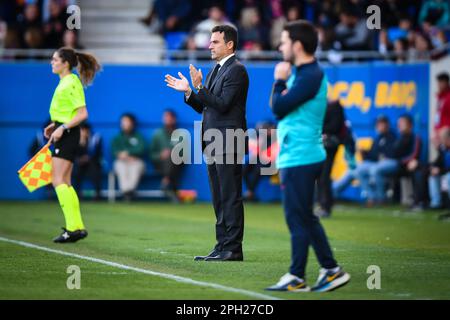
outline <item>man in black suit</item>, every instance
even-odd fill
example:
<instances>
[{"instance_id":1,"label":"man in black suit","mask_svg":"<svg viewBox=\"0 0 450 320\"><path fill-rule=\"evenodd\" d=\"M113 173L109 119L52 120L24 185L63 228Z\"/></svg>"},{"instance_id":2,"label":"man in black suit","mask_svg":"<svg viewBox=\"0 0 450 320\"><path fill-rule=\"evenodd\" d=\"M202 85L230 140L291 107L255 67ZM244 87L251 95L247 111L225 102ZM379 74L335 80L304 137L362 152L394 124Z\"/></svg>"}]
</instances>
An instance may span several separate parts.
<instances>
[{"instance_id":1,"label":"man in black suit","mask_svg":"<svg viewBox=\"0 0 450 320\"><path fill-rule=\"evenodd\" d=\"M243 261L242 245L244 225L244 214L242 194L242 159L246 150L244 133L247 129L246 118L246 104L249 82L248 75L246 69L235 57L235 52L237 45L237 30L229 24L213 27L210 42L211 57L218 63L207 75L205 86L202 85L203 76L201 71L190 65L190 75L193 86L197 92L192 90L187 79L179 72L179 79L166 75L167 86L184 93L185 102L197 112L202 114L202 150L207 159L209 180L216 220L216 238L217 242L213 250L207 256L196 256L194 260L211 261ZM224 143L218 148L209 148L217 142L217 137ZM238 135L238 146L235 145L235 137L229 134ZM207 136L218 134L219 136L209 140Z\"/></svg>"}]
</instances>

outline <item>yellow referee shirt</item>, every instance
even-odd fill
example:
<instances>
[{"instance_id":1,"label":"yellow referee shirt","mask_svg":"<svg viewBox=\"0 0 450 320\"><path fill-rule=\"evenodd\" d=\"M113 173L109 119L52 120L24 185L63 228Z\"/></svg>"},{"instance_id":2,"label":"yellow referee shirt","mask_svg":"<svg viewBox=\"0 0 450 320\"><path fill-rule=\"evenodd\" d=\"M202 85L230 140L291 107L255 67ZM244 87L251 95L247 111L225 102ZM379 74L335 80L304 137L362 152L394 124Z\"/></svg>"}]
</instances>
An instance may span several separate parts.
<instances>
[{"instance_id":1,"label":"yellow referee shirt","mask_svg":"<svg viewBox=\"0 0 450 320\"><path fill-rule=\"evenodd\" d=\"M83 86L80 80L76 74L71 73L60 80L59 84L55 90L50 107L50 117L53 122L67 123L72 120L76 113L78 108L86 106Z\"/></svg>"}]
</instances>

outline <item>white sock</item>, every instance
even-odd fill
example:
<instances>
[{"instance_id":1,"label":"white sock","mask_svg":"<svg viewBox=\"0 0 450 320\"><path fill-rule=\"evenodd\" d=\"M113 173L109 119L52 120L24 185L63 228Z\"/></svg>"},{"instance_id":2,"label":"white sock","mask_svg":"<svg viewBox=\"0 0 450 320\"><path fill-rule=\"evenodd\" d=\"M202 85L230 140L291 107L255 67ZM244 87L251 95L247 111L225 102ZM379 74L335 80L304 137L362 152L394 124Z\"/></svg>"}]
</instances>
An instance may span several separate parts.
<instances>
[{"instance_id":1,"label":"white sock","mask_svg":"<svg viewBox=\"0 0 450 320\"><path fill-rule=\"evenodd\" d=\"M335 273L339 271L340 269L340 268L338 265L337 267L329 269L326 270L333 272L331 273Z\"/></svg>"}]
</instances>

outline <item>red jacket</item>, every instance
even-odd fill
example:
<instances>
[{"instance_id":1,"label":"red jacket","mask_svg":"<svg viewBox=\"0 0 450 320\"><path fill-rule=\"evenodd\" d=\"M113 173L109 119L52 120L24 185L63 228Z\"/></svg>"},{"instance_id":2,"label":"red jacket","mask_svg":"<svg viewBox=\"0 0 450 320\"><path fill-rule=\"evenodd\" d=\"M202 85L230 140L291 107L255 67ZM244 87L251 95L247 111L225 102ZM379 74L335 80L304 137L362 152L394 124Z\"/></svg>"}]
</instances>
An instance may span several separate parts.
<instances>
[{"instance_id":1,"label":"red jacket","mask_svg":"<svg viewBox=\"0 0 450 320\"><path fill-rule=\"evenodd\" d=\"M438 98L437 117L435 124L435 130L438 130L444 127L450 127L450 88L445 91L438 94Z\"/></svg>"}]
</instances>

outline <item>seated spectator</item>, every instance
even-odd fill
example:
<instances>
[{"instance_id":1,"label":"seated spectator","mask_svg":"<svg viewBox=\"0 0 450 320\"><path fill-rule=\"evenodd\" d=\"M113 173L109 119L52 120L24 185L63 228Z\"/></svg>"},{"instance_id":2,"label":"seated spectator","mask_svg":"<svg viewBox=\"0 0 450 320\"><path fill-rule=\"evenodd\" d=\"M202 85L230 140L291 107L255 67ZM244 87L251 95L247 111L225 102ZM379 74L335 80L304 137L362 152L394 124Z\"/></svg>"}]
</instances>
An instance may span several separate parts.
<instances>
[{"instance_id":1,"label":"seated spectator","mask_svg":"<svg viewBox=\"0 0 450 320\"><path fill-rule=\"evenodd\" d=\"M122 116L120 121L121 131L113 140L112 145L112 150L114 158L114 171L117 175L120 189L123 195L125 200L130 201L134 196L141 177L145 171L145 164L143 160L145 152L145 142L143 136L136 131L136 118L131 114L127 113Z\"/></svg>"},{"instance_id":2,"label":"seated spectator","mask_svg":"<svg viewBox=\"0 0 450 320\"><path fill-rule=\"evenodd\" d=\"M84 48L79 44L78 35L76 31L74 30L65 30L63 36L63 46L66 47L67 47L80 50Z\"/></svg>"},{"instance_id":3,"label":"seated spectator","mask_svg":"<svg viewBox=\"0 0 450 320\"><path fill-rule=\"evenodd\" d=\"M357 171L358 178L360 179L361 186L367 195L368 205L371 206L374 202L378 203L382 203L386 201L386 178L393 177L397 174L410 174L413 178L414 200L414 205L421 205L423 201L422 197L423 193L421 182L420 174L419 159L421 147L421 143L420 138L413 133L413 124L410 115L402 115L397 122L399 137L385 149L384 153L377 162L369 162L365 161Z\"/></svg>"},{"instance_id":4,"label":"seated spectator","mask_svg":"<svg viewBox=\"0 0 450 320\"><path fill-rule=\"evenodd\" d=\"M40 48L43 43L40 43L38 46L34 45L30 45L30 42L35 43L37 41L30 41L30 39L30 37L34 39L38 37L42 37L42 29L41 14L40 9L37 3L29 3L25 5L25 6L23 15L19 15L18 20L18 26L20 34L21 40L21 47L28 48ZM43 42L43 40L40 41Z\"/></svg>"},{"instance_id":5,"label":"seated spectator","mask_svg":"<svg viewBox=\"0 0 450 320\"><path fill-rule=\"evenodd\" d=\"M41 30L37 28L33 27L26 29L24 36L24 47L27 49L39 49L43 48L44 44L44 38Z\"/></svg>"},{"instance_id":6,"label":"seated spectator","mask_svg":"<svg viewBox=\"0 0 450 320\"><path fill-rule=\"evenodd\" d=\"M394 43L395 61L398 63L404 63L408 61L409 59L409 44L407 39L405 38L400 38L396 40L395 39Z\"/></svg>"},{"instance_id":7,"label":"seated spectator","mask_svg":"<svg viewBox=\"0 0 450 320\"><path fill-rule=\"evenodd\" d=\"M261 178L261 168L270 167L273 161L275 161L279 151L278 143L276 139L276 135L272 135L275 125L271 121L257 125L256 130L257 136L252 139L249 139L249 162L243 166L243 178L246 184L247 190L244 197L248 201L258 201L256 194L256 190ZM266 130L267 135L259 135L261 129ZM262 141L263 138L268 140Z\"/></svg>"},{"instance_id":8,"label":"seated spectator","mask_svg":"<svg viewBox=\"0 0 450 320\"><path fill-rule=\"evenodd\" d=\"M413 36L413 44L410 50L410 58L415 61L428 61L430 58L430 52L433 48L432 43L430 38L426 33L422 32L415 32Z\"/></svg>"},{"instance_id":9,"label":"seated spectator","mask_svg":"<svg viewBox=\"0 0 450 320\"><path fill-rule=\"evenodd\" d=\"M376 202L381 202L385 201L385 175L395 173L398 169L398 164L394 157L394 152L395 134L391 131L388 118L384 116L379 116L376 123L377 136L374 141L371 148L368 152L362 150L363 162L356 167L356 176L360 182L363 198L365 198L368 206L372 206Z\"/></svg>"},{"instance_id":10,"label":"seated spectator","mask_svg":"<svg viewBox=\"0 0 450 320\"><path fill-rule=\"evenodd\" d=\"M156 0L152 2L152 8L149 13L145 18L139 20L146 25L150 26L152 31L165 34L165 33L175 31L185 31L189 30L190 24L189 17L191 10L191 5L190 1L182 0Z\"/></svg>"},{"instance_id":11,"label":"seated spectator","mask_svg":"<svg viewBox=\"0 0 450 320\"><path fill-rule=\"evenodd\" d=\"M338 49L350 51L366 50L370 50L371 46L371 34L369 29L367 28L365 19L360 18L358 13L358 9L353 6L349 6L344 8L344 9L340 15L340 22L335 28L336 38L340 45L340 48L335 48Z\"/></svg>"},{"instance_id":12,"label":"seated spectator","mask_svg":"<svg viewBox=\"0 0 450 320\"><path fill-rule=\"evenodd\" d=\"M44 25L44 31L46 39L46 48L58 48L62 46L62 41L65 28L66 30L66 25L67 15L65 11L65 7L57 0L51 0L49 3L49 10L50 16L48 20Z\"/></svg>"},{"instance_id":13,"label":"seated spectator","mask_svg":"<svg viewBox=\"0 0 450 320\"><path fill-rule=\"evenodd\" d=\"M222 8L218 6L212 6L208 11L208 19L202 21L195 26L191 32L194 43L195 49L200 50L207 50L209 46L210 42L210 37L211 31L215 26L225 24L228 22L227 18Z\"/></svg>"},{"instance_id":14,"label":"seated spectator","mask_svg":"<svg viewBox=\"0 0 450 320\"><path fill-rule=\"evenodd\" d=\"M390 51L392 50L392 45L390 41L389 42L389 38L387 30L383 29L381 30L380 31L378 37L378 50L381 54L385 55Z\"/></svg>"},{"instance_id":15,"label":"seated spectator","mask_svg":"<svg viewBox=\"0 0 450 320\"><path fill-rule=\"evenodd\" d=\"M176 193L178 189L179 181L182 170L182 164L177 165L173 163L171 156L172 149L178 142L170 140L173 132L177 127L177 117L174 111L169 109L164 111L162 120L164 126L161 128L156 130L153 135L150 144L150 159L156 170L162 177L161 184L161 188L169 198L174 202L179 202Z\"/></svg>"},{"instance_id":16,"label":"seated spectator","mask_svg":"<svg viewBox=\"0 0 450 320\"><path fill-rule=\"evenodd\" d=\"M87 123L83 123L80 127L80 143L75 161L74 186L79 195L83 196L82 189L82 184L85 178L88 177L94 186L95 194L95 200L101 199L101 195L102 163L102 158L103 154L102 147L102 139L99 133L92 133L91 126Z\"/></svg>"},{"instance_id":17,"label":"seated spectator","mask_svg":"<svg viewBox=\"0 0 450 320\"><path fill-rule=\"evenodd\" d=\"M269 40L269 29L263 24L258 10L254 7L243 8L241 15L240 23L238 24L239 36L239 43L240 47L244 50L255 50L255 46L262 46L263 49L268 49L269 45L267 41Z\"/></svg>"},{"instance_id":18,"label":"seated spectator","mask_svg":"<svg viewBox=\"0 0 450 320\"><path fill-rule=\"evenodd\" d=\"M442 143L438 148L438 154L435 160L430 164L428 181L430 201L429 205L431 209L440 209L443 207L442 194L442 179L445 179L447 183L447 190L450 199L450 128L446 127L440 129L440 139Z\"/></svg>"},{"instance_id":19,"label":"seated spectator","mask_svg":"<svg viewBox=\"0 0 450 320\"><path fill-rule=\"evenodd\" d=\"M426 197L425 193L426 189L423 182L420 160L421 147L422 143L420 137L413 132L413 119L408 115L406 114L399 117L398 122L397 120L398 126L399 136L394 145L394 158L397 159L399 167L398 172L398 176L409 176L412 178L413 186L413 208L421 208L424 206Z\"/></svg>"},{"instance_id":20,"label":"seated spectator","mask_svg":"<svg viewBox=\"0 0 450 320\"><path fill-rule=\"evenodd\" d=\"M21 39L20 34L17 29L8 27L6 31L4 42L4 48L7 49L12 49L21 48ZM10 57L13 58L15 57Z\"/></svg>"}]
</instances>

